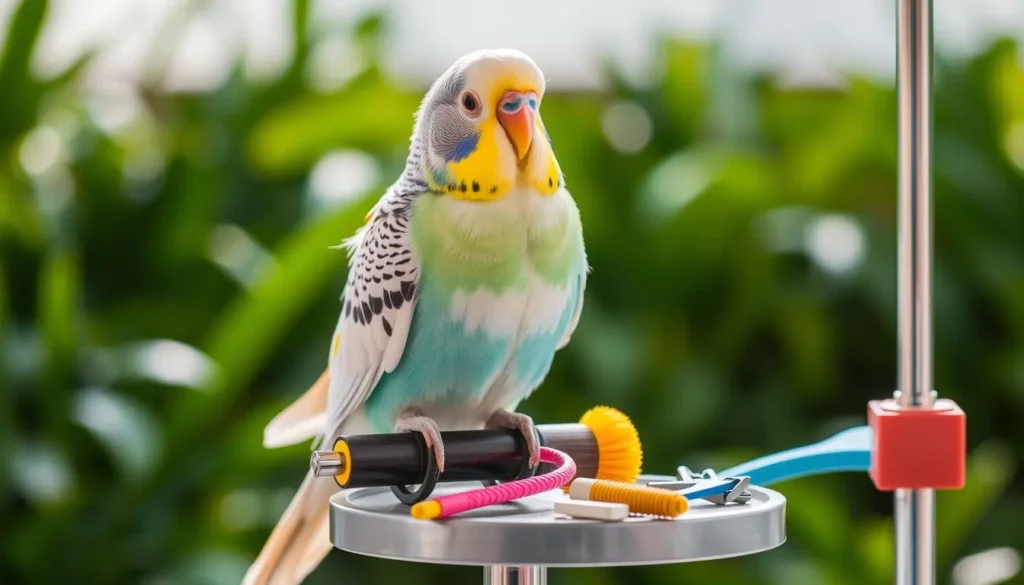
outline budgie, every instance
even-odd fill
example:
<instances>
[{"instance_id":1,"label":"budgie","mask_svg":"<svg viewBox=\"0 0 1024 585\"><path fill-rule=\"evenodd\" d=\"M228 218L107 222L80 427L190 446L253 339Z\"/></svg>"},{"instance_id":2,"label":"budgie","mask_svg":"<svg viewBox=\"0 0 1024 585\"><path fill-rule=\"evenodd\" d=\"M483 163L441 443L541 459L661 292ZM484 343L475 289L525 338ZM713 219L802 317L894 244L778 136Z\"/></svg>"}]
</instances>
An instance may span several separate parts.
<instances>
[{"instance_id":1,"label":"budgie","mask_svg":"<svg viewBox=\"0 0 1024 585\"><path fill-rule=\"evenodd\" d=\"M547 376L555 353L567 344L580 319L588 269L579 209L567 189L540 112L546 86L542 72L530 57L514 49L476 51L459 59L432 84L416 113L405 169L368 214L366 223L341 244L349 254L349 270L325 371L304 395L273 419L265 430L264 445L277 447L315 439L326 449L339 434L421 432L443 472L445 457L440 430L510 428L524 434L532 466L539 462L539 447L530 417L514 411ZM338 488L332 479L307 476L244 579L248 585L300 583L329 553L328 500Z\"/></svg>"}]
</instances>

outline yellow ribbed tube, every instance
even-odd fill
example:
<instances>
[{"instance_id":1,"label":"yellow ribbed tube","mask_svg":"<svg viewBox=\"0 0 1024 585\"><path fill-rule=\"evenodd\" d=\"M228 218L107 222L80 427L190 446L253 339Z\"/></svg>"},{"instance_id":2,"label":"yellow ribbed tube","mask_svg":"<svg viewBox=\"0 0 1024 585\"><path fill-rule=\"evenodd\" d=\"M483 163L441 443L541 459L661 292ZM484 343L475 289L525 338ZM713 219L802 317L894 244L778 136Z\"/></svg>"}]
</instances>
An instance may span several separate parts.
<instances>
[{"instance_id":1,"label":"yellow ribbed tube","mask_svg":"<svg viewBox=\"0 0 1024 585\"><path fill-rule=\"evenodd\" d=\"M688 508L688 500L682 495L666 489L656 488L621 482L605 480L597 480L586 478L576 478L568 490L571 499L627 504L631 514L635 514L666 517L676 517L684 513Z\"/></svg>"}]
</instances>

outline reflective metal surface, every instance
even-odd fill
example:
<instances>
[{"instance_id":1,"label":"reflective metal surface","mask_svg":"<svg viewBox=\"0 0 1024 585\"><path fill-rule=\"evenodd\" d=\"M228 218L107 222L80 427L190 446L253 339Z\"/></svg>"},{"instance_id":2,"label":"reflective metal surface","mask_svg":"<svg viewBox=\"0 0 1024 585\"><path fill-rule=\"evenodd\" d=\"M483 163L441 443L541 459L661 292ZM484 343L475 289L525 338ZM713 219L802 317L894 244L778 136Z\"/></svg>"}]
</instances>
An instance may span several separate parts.
<instances>
[{"instance_id":1,"label":"reflective metal surface","mask_svg":"<svg viewBox=\"0 0 1024 585\"><path fill-rule=\"evenodd\" d=\"M899 129L899 247L898 251L899 361L898 400L902 406L930 406L934 400L932 382L932 305L931 298L932 228L931 181L932 143L931 120L931 0L898 0L898 36L897 40Z\"/></svg>"},{"instance_id":2,"label":"reflective metal surface","mask_svg":"<svg viewBox=\"0 0 1024 585\"><path fill-rule=\"evenodd\" d=\"M934 489L901 489L895 491L896 571L896 585L935 585L934 565Z\"/></svg>"},{"instance_id":3,"label":"reflective metal surface","mask_svg":"<svg viewBox=\"0 0 1024 585\"><path fill-rule=\"evenodd\" d=\"M899 371L897 400L903 408L930 408L935 400L932 381L932 309L931 280L932 252L932 0L897 0L897 72L899 119L899 244L898 270L899 288ZM929 585L934 583L934 490L897 490L895 496L897 585ZM925 436L913 440L928 441Z\"/></svg>"},{"instance_id":4,"label":"reflective metal surface","mask_svg":"<svg viewBox=\"0 0 1024 585\"><path fill-rule=\"evenodd\" d=\"M539 567L523 567L491 566L484 568L484 585L546 585L547 581L545 568Z\"/></svg>"},{"instance_id":5,"label":"reflective metal surface","mask_svg":"<svg viewBox=\"0 0 1024 585\"><path fill-rule=\"evenodd\" d=\"M347 463L342 454L329 450L321 450L312 452L310 463L311 472L316 477L333 476L344 472Z\"/></svg>"},{"instance_id":6,"label":"reflective metal surface","mask_svg":"<svg viewBox=\"0 0 1024 585\"><path fill-rule=\"evenodd\" d=\"M354 553L399 560L446 564L517 567L566 567L615 566L688 562L752 554L775 548L785 542L785 497L766 488L750 487L751 499L747 504L716 505L702 500L693 501L685 515L673 520L633 517L619 523L564 518L551 511L554 500L568 496L557 490L508 504L486 508L441 521L413 520L407 507L398 503L388 488L375 488L341 491L331 499L331 540L335 547ZM439 493L470 489L480 484L445 484L438 487Z\"/></svg>"}]
</instances>

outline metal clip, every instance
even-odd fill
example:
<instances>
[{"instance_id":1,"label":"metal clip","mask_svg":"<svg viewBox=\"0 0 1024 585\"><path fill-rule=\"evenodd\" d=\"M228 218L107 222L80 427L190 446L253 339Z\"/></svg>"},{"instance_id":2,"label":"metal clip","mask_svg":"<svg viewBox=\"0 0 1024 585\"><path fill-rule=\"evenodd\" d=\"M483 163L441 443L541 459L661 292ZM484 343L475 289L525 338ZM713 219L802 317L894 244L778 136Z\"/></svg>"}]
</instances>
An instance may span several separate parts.
<instances>
[{"instance_id":1,"label":"metal clip","mask_svg":"<svg viewBox=\"0 0 1024 585\"><path fill-rule=\"evenodd\" d=\"M703 499L718 505L724 505L730 503L746 503L753 497L747 489L750 484L750 478L746 476L721 478L711 469L705 469L700 474L695 473L686 466L680 466L677 470L678 481L658 482L650 482L648 486L678 491L689 497Z\"/></svg>"},{"instance_id":2,"label":"metal clip","mask_svg":"<svg viewBox=\"0 0 1024 585\"><path fill-rule=\"evenodd\" d=\"M734 502L739 503L745 503L749 501L752 496L746 488L750 486L750 478L746 476L735 478L729 478L736 480L736 484L725 492L705 498L706 500L716 504L723 505Z\"/></svg>"}]
</instances>

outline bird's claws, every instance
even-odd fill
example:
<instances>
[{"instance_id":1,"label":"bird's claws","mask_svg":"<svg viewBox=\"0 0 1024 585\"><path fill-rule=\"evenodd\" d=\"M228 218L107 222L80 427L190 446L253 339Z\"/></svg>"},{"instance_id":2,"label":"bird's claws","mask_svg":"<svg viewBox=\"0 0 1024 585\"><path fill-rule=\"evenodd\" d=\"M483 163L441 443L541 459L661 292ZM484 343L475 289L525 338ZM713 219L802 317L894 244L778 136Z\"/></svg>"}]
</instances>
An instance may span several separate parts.
<instances>
[{"instance_id":1,"label":"bird's claws","mask_svg":"<svg viewBox=\"0 0 1024 585\"><path fill-rule=\"evenodd\" d=\"M418 432L423 436L427 447L434 452L436 464L439 473L444 473L445 457L444 446L438 426L432 419L424 416L413 415L399 418L395 426L395 432Z\"/></svg>"},{"instance_id":2,"label":"bird's claws","mask_svg":"<svg viewBox=\"0 0 1024 585\"><path fill-rule=\"evenodd\" d=\"M520 431L524 437L529 455L529 464L531 468L536 468L540 462L540 447L535 428L532 418L527 415L519 413L515 413L504 410L498 410L493 414L488 422L488 427L493 428L508 428Z\"/></svg>"}]
</instances>

